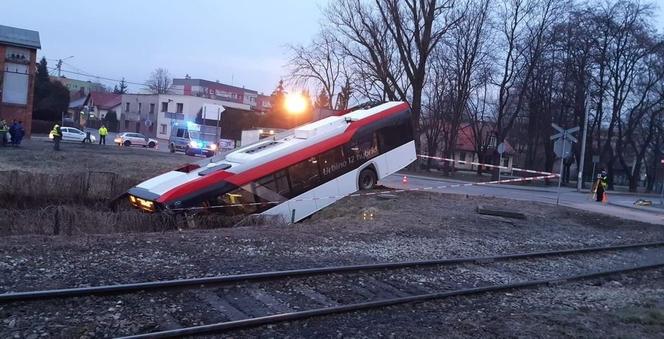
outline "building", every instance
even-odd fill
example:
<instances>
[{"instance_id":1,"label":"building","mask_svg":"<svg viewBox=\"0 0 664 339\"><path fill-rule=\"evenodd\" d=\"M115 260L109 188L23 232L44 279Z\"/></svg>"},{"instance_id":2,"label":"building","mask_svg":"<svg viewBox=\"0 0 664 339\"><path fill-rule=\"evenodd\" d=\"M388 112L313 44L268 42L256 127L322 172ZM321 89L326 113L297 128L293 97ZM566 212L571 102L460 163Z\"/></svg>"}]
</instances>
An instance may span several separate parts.
<instances>
[{"instance_id":1,"label":"building","mask_svg":"<svg viewBox=\"0 0 664 339\"><path fill-rule=\"evenodd\" d=\"M178 120L195 121L205 107L215 107L234 108L247 111L251 109L250 105L236 102L188 95L168 94L123 94L119 111L120 121L119 130L142 133L147 136L165 139L169 139L173 122Z\"/></svg>"},{"instance_id":2,"label":"building","mask_svg":"<svg viewBox=\"0 0 664 339\"><path fill-rule=\"evenodd\" d=\"M27 135L31 136L34 85L36 70L36 51L41 48L39 33L35 31L0 25L0 68L1 72L0 77L0 117L10 122L15 119L22 121Z\"/></svg>"},{"instance_id":3,"label":"building","mask_svg":"<svg viewBox=\"0 0 664 339\"><path fill-rule=\"evenodd\" d=\"M192 79L188 77L174 79L171 88L171 93L189 96L193 96L239 103L248 105L252 108L256 106L258 94L257 91L252 90L211 81L200 79Z\"/></svg>"},{"instance_id":4,"label":"building","mask_svg":"<svg viewBox=\"0 0 664 339\"><path fill-rule=\"evenodd\" d=\"M271 96L262 94L258 94L256 101L255 110L261 112L268 112L272 107Z\"/></svg>"},{"instance_id":5,"label":"building","mask_svg":"<svg viewBox=\"0 0 664 339\"><path fill-rule=\"evenodd\" d=\"M62 76L50 76L51 81L59 82L69 90L71 99L76 99L81 98L86 96L92 92L102 92L107 89L100 83L83 80L73 79Z\"/></svg>"}]
</instances>

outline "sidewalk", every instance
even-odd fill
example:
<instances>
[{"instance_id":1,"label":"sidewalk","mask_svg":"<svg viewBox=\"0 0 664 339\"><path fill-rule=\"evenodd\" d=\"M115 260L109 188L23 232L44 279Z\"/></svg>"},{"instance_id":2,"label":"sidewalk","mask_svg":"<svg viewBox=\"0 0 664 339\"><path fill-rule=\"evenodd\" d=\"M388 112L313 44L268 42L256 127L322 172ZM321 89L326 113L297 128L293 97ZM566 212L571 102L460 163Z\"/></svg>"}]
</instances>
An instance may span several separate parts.
<instances>
[{"instance_id":1,"label":"sidewalk","mask_svg":"<svg viewBox=\"0 0 664 339\"><path fill-rule=\"evenodd\" d=\"M555 185L544 186L540 185L517 185L509 183L501 184L484 184L483 186L506 189L521 190L526 190L534 192L553 193L557 193L557 180ZM447 182L460 184L481 183L481 181L472 181L429 175L425 173L402 172L398 172L398 175L405 176L442 182ZM618 191L606 191L611 197L616 195L634 197L635 199L642 198L649 200L655 200L659 201L661 195L657 193ZM577 192L576 187L561 186L561 192ZM584 188L579 191L579 193L591 195L590 188ZM506 176L501 179L509 179L517 177L508 177Z\"/></svg>"}]
</instances>

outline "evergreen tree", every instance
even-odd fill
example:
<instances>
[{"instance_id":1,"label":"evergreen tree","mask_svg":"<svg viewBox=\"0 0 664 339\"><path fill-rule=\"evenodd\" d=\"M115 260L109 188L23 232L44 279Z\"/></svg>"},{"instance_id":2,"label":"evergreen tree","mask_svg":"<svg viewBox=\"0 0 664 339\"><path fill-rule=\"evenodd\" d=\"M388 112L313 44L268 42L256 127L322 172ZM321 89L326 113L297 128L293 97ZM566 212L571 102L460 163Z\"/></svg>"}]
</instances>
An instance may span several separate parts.
<instances>
[{"instance_id":1,"label":"evergreen tree","mask_svg":"<svg viewBox=\"0 0 664 339\"><path fill-rule=\"evenodd\" d=\"M323 89L322 88L316 99L314 106L316 108L330 108L330 99L328 96L327 92Z\"/></svg>"},{"instance_id":2,"label":"evergreen tree","mask_svg":"<svg viewBox=\"0 0 664 339\"><path fill-rule=\"evenodd\" d=\"M127 92L128 84L127 86L124 76L119 83L119 86L117 85L114 86L113 93L118 94L126 94Z\"/></svg>"},{"instance_id":3,"label":"evergreen tree","mask_svg":"<svg viewBox=\"0 0 664 339\"><path fill-rule=\"evenodd\" d=\"M43 56L42 58L38 64L37 67L36 81L38 82L45 83L49 81L49 76L46 59Z\"/></svg>"},{"instance_id":4,"label":"evergreen tree","mask_svg":"<svg viewBox=\"0 0 664 339\"><path fill-rule=\"evenodd\" d=\"M62 113L67 111L69 104L70 95L68 89L58 81L51 82L49 76L46 58L42 58L37 66L37 73L35 79L35 87L33 99L33 117L37 119L52 121L60 121Z\"/></svg>"}]
</instances>

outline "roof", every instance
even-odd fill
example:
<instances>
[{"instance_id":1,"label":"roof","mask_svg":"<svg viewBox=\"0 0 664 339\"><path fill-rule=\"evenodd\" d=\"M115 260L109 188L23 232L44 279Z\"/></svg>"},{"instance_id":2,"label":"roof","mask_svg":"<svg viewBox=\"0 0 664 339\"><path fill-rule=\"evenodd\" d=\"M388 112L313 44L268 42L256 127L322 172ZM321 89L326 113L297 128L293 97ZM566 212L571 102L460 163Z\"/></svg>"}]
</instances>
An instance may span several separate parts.
<instances>
[{"instance_id":1,"label":"roof","mask_svg":"<svg viewBox=\"0 0 664 339\"><path fill-rule=\"evenodd\" d=\"M7 26L0 25L0 43L10 45L27 48L36 49L40 49L41 47L39 35L39 32L30 30Z\"/></svg>"},{"instance_id":2,"label":"roof","mask_svg":"<svg viewBox=\"0 0 664 339\"><path fill-rule=\"evenodd\" d=\"M75 109L82 108L87 102L88 96L84 96L75 100L70 101L69 106L70 109Z\"/></svg>"},{"instance_id":3,"label":"roof","mask_svg":"<svg viewBox=\"0 0 664 339\"><path fill-rule=\"evenodd\" d=\"M257 91L240 87L225 84L202 79L194 79L178 78L173 80L172 85L183 85L188 84L193 86L194 85L206 87L219 88L228 90L241 91L257 94L258 95Z\"/></svg>"},{"instance_id":4,"label":"roof","mask_svg":"<svg viewBox=\"0 0 664 339\"><path fill-rule=\"evenodd\" d=\"M456 148L458 151L462 151L475 152L475 133L471 124L466 122L465 124L460 125L457 137L457 143ZM491 123L482 123L483 125L481 130L483 134L481 139L486 143L489 143L491 135L495 132L495 126ZM505 154L512 154L516 151L506 139L505 141L506 149ZM492 150L495 144L489 146Z\"/></svg>"},{"instance_id":5,"label":"roof","mask_svg":"<svg viewBox=\"0 0 664 339\"><path fill-rule=\"evenodd\" d=\"M90 93L92 105L99 107L101 109L109 109L117 106L121 104L121 100L122 98L121 94L117 94L110 92L92 92Z\"/></svg>"}]
</instances>

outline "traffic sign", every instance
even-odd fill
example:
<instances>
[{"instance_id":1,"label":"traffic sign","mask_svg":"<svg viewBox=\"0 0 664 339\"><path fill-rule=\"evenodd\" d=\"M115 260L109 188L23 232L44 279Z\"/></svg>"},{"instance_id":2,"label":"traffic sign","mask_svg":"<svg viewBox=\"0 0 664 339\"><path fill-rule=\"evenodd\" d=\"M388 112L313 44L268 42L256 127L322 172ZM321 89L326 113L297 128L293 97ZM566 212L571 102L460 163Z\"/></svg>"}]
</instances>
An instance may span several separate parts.
<instances>
[{"instance_id":1,"label":"traffic sign","mask_svg":"<svg viewBox=\"0 0 664 339\"><path fill-rule=\"evenodd\" d=\"M504 143L500 143L497 147L497 149L496 149L499 154L503 154L505 152L506 148L505 144Z\"/></svg>"},{"instance_id":2,"label":"traffic sign","mask_svg":"<svg viewBox=\"0 0 664 339\"><path fill-rule=\"evenodd\" d=\"M561 158L560 165L557 199L555 204L559 204L560 194L560 189L562 180L563 172L563 167L564 159L570 156L572 148L571 142L578 142L578 140L574 137L571 134L580 130L580 127L574 127L569 129L565 129L558 125L554 123L550 124L558 133L551 136L549 140L556 140L554 144L554 151L557 156Z\"/></svg>"},{"instance_id":3,"label":"traffic sign","mask_svg":"<svg viewBox=\"0 0 664 339\"><path fill-rule=\"evenodd\" d=\"M571 156L572 152L572 144L569 140L560 138L562 139L560 139L556 140L554 144L554 151L557 156L566 159Z\"/></svg>"},{"instance_id":4,"label":"traffic sign","mask_svg":"<svg viewBox=\"0 0 664 339\"><path fill-rule=\"evenodd\" d=\"M598 155L596 155L592 157L592 161L594 164L599 163L600 159L600 156Z\"/></svg>"}]
</instances>

